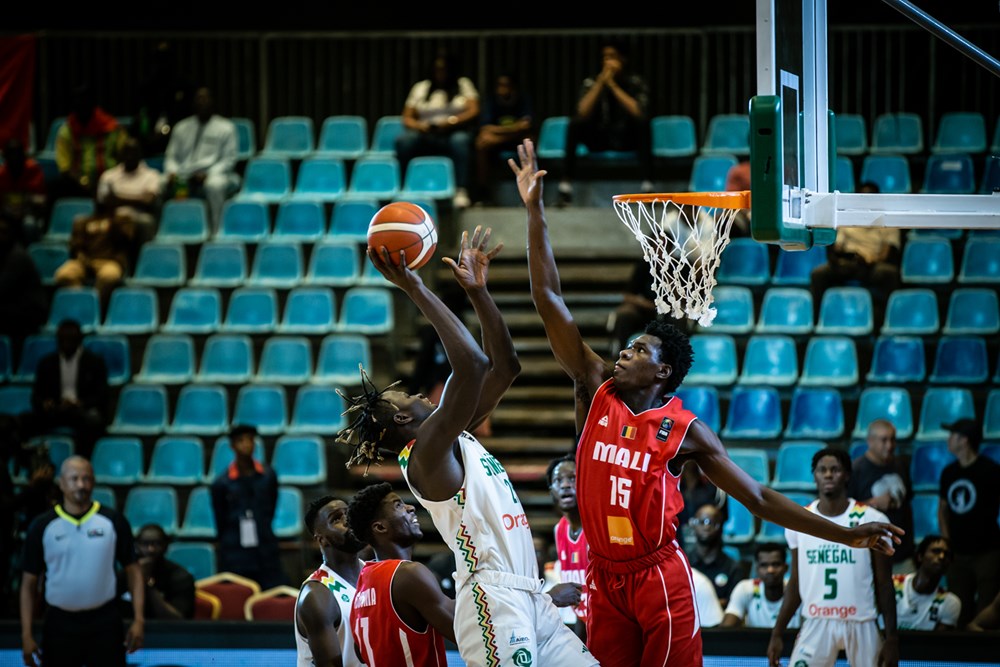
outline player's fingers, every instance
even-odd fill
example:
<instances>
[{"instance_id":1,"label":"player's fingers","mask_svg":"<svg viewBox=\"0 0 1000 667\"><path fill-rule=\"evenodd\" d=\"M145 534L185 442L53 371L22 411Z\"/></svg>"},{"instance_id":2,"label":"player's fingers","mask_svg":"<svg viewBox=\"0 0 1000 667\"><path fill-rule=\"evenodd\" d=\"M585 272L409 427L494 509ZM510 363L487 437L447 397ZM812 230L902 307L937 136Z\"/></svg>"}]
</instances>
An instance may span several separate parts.
<instances>
[{"instance_id":1,"label":"player's fingers","mask_svg":"<svg viewBox=\"0 0 1000 667\"><path fill-rule=\"evenodd\" d=\"M487 257L490 261L497 256L503 248L505 246L501 241L497 246L487 253Z\"/></svg>"},{"instance_id":2,"label":"player's fingers","mask_svg":"<svg viewBox=\"0 0 1000 667\"><path fill-rule=\"evenodd\" d=\"M484 249L488 244L492 232L492 228L486 228L482 233L479 246L480 250ZM477 232L480 230L477 226Z\"/></svg>"}]
</instances>

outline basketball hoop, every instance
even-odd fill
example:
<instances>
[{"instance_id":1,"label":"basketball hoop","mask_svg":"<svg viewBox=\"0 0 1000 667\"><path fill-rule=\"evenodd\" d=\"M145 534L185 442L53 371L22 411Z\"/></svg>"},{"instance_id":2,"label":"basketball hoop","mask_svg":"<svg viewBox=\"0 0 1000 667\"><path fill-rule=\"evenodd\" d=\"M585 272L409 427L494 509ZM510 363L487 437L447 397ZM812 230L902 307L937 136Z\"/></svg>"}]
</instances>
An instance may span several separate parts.
<instances>
[{"instance_id":1,"label":"basketball hoop","mask_svg":"<svg viewBox=\"0 0 1000 667\"><path fill-rule=\"evenodd\" d=\"M751 207L749 191L614 195L613 200L618 217L632 232L641 245L644 257L650 268L657 312L677 318L687 317L706 327L710 326L716 315L716 309L711 306L713 299L712 290L716 283L715 275L720 263L721 253L729 243L732 224L739 211Z\"/></svg>"}]
</instances>

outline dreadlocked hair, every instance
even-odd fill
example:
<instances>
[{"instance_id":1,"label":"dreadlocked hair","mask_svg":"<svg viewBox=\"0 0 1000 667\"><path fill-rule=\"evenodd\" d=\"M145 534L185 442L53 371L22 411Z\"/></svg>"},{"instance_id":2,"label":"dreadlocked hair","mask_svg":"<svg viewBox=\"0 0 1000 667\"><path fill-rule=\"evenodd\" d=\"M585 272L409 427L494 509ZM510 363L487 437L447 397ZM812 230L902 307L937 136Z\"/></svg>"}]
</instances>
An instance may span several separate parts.
<instances>
[{"instance_id":1,"label":"dreadlocked hair","mask_svg":"<svg viewBox=\"0 0 1000 667\"><path fill-rule=\"evenodd\" d=\"M365 464L364 476L367 476L372 463L381 463L384 459L378 449L387 429L378 423L377 416L378 409L382 406L390 406L390 402L383 398L383 394L402 383L398 380L379 391L361 364L359 364L362 391L361 395L350 397L338 388L337 392L347 403L348 407L341 416L353 417L348 426L341 430L335 438L335 443L347 445L353 449L345 467L349 468L355 465Z\"/></svg>"}]
</instances>

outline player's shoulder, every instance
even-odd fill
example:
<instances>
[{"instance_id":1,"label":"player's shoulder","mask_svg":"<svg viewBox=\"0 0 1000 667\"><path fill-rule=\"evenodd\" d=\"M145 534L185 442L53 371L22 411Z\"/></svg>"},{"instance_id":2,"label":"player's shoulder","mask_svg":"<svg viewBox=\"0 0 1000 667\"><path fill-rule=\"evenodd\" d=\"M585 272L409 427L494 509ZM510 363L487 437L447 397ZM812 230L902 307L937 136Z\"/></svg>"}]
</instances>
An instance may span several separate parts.
<instances>
[{"instance_id":1,"label":"player's shoulder","mask_svg":"<svg viewBox=\"0 0 1000 667\"><path fill-rule=\"evenodd\" d=\"M853 505L849 510L849 517L853 520L857 520L858 523L866 523L877 522L890 523L889 519L885 514L871 506L865 504L855 500Z\"/></svg>"}]
</instances>

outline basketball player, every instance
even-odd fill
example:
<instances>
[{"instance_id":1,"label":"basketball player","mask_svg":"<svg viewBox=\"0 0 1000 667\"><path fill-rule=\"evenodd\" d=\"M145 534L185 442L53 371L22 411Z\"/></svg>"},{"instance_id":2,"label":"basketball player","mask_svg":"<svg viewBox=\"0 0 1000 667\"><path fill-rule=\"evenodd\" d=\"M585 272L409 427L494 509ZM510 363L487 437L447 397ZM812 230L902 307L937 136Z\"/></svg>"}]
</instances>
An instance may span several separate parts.
<instances>
[{"instance_id":1,"label":"basketball player","mask_svg":"<svg viewBox=\"0 0 1000 667\"><path fill-rule=\"evenodd\" d=\"M532 297L557 360L574 381L580 439L576 452L577 494L583 528L590 547L588 645L602 665L701 665L702 647L689 564L676 540L676 516L684 506L678 483L685 462L695 461L714 484L764 519L835 541L892 553L894 535L903 532L887 524L866 524L851 530L822 519L754 480L732 462L715 433L671 396L689 370L693 354L686 335L658 318L620 354L612 368L585 343L562 296L559 277L548 235L542 197L544 171L537 168L533 143L526 139L518 148L518 160L509 159L528 218L528 254Z\"/></svg>"},{"instance_id":2,"label":"basketball player","mask_svg":"<svg viewBox=\"0 0 1000 667\"><path fill-rule=\"evenodd\" d=\"M576 495L576 466L574 458L570 456L565 456L549 462L546 476L554 503L562 516L554 528L554 543L556 548L560 583L565 584L573 584L579 588L579 598L576 604L564 608L563 619L567 621L567 612L573 619L572 625L575 632L584 640L586 636L587 598L585 575L589 560L587 542L582 529Z\"/></svg>"},{"instance_id":3,"label":"basketball player","mask_svg":"<svg viewBox=\"0 0 1000 667\"><path fill-rule=\"evenodd\" d=\"M391 262L387 249L369 249L369 258L381 273L410 297L440 336L452 370L437 406L421 395L411 395L389 388L377 392L364 374L365 394L350 399L355 418L337 439L354 447L350 463L378 461L383 450L396 456L408 485L456 556L455 636L460 655L467 665L592 665L597 663L573 631L564 625L548 596L544 595L526 513L504 468L469 432L491 413L520 370L508 329L486 285L488 266L502 246L485 251L491 233L477 228L470 241L464 232L459 260L443 259L469 297L482 328L483 349L458 318L412 271Z\"/></svg>"},{"instance_id":4,"label":"basketball player","mask_svg":"<svg viewBox=\"0 0 1000 667\"><path fill-rule=\"evenodd\" d=\"M953 556L949 540L941 535L927 535L917 547L914 556L917 567L916 573L893 575L893 583L895 591L898 629L907 630L939 631L956 629L961 610L961 602L958 597L941 586L941 580L952 564Z\"/></svg>"},{"instance_id":5,"label":"basketball player","mask_svg":"<svg viewBox=\"0 0 1000 667\"><path fill-rule=\"evenodd\" d=\"M358 579L350 620L354 642L365 665L407 665L411 667L441 667L447 663L444 638L454 643L454 601L443 593L434 575L425 565L412 561L413 545L423 537L413 506L405 503L387 482L362 488L352 499L348 507L348 525L351 531L374 548L375 559L365 563Z\"/></svg>"},{"instance_id":6,"label":"basketball player","mask_svg":"<svg viewBox=\"0 0 1000 667\"><path fill-rule=\"evenodd\" d=\"M778 667L783 646L782 636L792 615L801 603L802 625L795 642L789 664L807 667L833 667L839 651L844 650L851 667L895 667L898 663L898 644L895 595L893 589L890 557L883 553L872 554L866 549L846 548L839 543L786 528L785 536L792 553L791 574L767 650L770 665ZM887 520L884 514L849 497L847 490L853 464L846 450L828 447L813 455L812 468L819 498L806 506L807 510L842 526L858 526ZM876 621L880 611L883 617L885 638L884 644Z\"/></svg>"},{"instance_id":7,"label":"basketball player","mask_svg":"<svg viewBox=\"0 0 1000 667\"><path fill-rule=\"evenodd\" d=\"M786 561L787 553L787 545L776 543L759 543L755 548L755 555L757 578L744 579L737 583L731 594L722 623L722 627L773 628L780 610L785 589L785 576L789 568ZM799 628L800 616L796 612L787 627Z\"/></svg>"},{"instance_id":8,"label":"basketball player","mask_svg":"<svg viewBox=\"0 0 1000 667\"><path fill-rule=\"evenodd\" d=\"M364 563L357 556L364 547L347 528L347 504L342 500L329 496L324 496L311 502L303 519L306 527L319 545L323 561L319 568L304 581L300 589L294 615L297 656L297 667L361 666L361 662L356 654L349 626L349 616L358 576Z\"/></svg>"}]
</instances>

